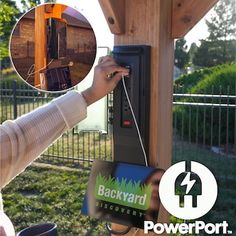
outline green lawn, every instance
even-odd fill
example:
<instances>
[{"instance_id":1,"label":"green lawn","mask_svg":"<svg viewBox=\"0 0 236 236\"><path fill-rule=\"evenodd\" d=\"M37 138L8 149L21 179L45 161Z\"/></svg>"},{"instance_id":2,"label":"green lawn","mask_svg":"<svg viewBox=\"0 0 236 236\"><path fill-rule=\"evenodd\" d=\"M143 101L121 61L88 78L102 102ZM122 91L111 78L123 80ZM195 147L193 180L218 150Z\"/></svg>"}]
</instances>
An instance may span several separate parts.
<instances>
[{"instance_id":1,"label":"green lawn","mask_svg":"<svg viewBox=\"0 0 236 236\"><path fill-rule=\"evenodd\" d=\"M103 224L96 220L81 215L80 211L82 204L82 200L86 189L89 173L86 171L69 170L64 168L54 167L41 167L33 165L20 175L3 190L3 194L5 210L7 214L13 222L17 231L18 231L32 224L43 222L54 222L58 224L59 235L107 235Z\"/></svg>"}]
</instances>

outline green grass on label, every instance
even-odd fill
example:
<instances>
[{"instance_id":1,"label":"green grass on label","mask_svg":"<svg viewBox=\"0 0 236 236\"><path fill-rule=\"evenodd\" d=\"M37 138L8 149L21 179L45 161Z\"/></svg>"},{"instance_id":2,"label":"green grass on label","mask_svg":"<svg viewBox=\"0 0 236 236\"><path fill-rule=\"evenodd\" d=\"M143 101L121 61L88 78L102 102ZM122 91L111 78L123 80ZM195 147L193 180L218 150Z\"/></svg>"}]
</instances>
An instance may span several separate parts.
<instances>
[{"instance_id":1,"label":"green grass on label","mask_svg":"<svg viewBox=\"0 0 236 236\"><path fill-rule=\"evenodd\" d=\"M107 177L100 174L99 174L96 179L96 185L95 189L96 197L102 200L108 201L119 204L139 209L145 210L148 208L152 191L152 187L149 183L149 185L144 184L139 181L135 181L129 180L128 182L126 178L122 178L120 182L118 178L114 178L110 176ZM113 199L109 197L100 196L96 193L98 193L98 189L100 185L102 185L106 188L111 189L109 190L114 190L122 192L136 195L143 196L146 194L146 198L145 203L144 205L140 205L138 202L134 202L124 201L117 199Z\"/></svg>"}]
</instances>

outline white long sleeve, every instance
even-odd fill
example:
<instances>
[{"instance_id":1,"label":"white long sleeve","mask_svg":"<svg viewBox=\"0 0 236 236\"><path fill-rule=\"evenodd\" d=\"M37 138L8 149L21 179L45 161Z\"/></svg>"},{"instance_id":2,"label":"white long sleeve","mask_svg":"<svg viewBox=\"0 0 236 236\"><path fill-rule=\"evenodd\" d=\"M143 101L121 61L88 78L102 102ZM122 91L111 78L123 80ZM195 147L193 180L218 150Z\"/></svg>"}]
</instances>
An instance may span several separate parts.
<instances>
[{"instance_id":1,"label":"white long sleeve","mask_svg":"<svg viewBox=\"0 0 236 236\"><path fill-rule=\"evenodd\" d=\"M58 138L67 130L71 128L87 116L87 105L82 95L75 91L72 91L54 100L45 106L39 108L13 121L7 121L0 125L0 190L16 176L20 173L34 160L52 143Z\"/></svg>"}]
</instances>

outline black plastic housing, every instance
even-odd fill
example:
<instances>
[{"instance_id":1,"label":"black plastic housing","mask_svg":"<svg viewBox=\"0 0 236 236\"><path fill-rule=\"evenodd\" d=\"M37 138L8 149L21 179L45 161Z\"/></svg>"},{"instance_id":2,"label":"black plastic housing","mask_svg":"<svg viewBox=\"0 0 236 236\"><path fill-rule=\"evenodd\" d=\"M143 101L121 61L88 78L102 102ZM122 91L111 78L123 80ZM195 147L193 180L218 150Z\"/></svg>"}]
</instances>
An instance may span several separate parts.
<instances>
[{"instance_id":1,"label":"black plastic housing","mask_svg":"<svg viewBox=\"0 0 236 236\"><path fill-rule=\"evenodd\" d=\"M129 46L115 46L113 52L114 57L118 64L130 67L130 73L129 77L125 78L125 82L140 131L142 139L148 157L149 135L149 117L150 95L150 46L144 45L133 45ZM114 160L117 161L145 165L144 155L143 154L137 132L125 94L121 80L114 91L113 105L114 107L113 131L114 141Z\"/></svg>"},{"instance_id":2,"label":"black plastic housing","mask_svg":"<svg viewBox=\"0 0 236 236\"><path fill-rule=\"evenodd\" d=\"M54 59L58 59L66 57L67 44L66 43L66 36L67 30L66 31L67 26L66 23L53 18L49 18L48 21L48 29L47 44L48 56L48 60Z\"/></svg>"}]
</instances>

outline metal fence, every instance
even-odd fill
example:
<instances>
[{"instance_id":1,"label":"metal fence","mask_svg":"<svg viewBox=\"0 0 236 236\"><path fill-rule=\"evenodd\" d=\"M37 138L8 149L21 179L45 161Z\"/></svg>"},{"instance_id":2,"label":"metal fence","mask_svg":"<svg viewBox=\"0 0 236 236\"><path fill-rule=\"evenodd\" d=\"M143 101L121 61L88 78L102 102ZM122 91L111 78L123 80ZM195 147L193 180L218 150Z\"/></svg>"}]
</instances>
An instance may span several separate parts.
<instances>
[{"instance_id":1,"label":"metal fence","mask_svg":"<svg viewBox=\"0 0 236 236\"><path fill-rule=\"evenodd\" d=\"M235 159L236 153L236 95L195 94L175 93L173 97L173 161L186 160L200 160L206 164L210 164L214 170L220 166L214 167L215 161L212 161L212 157L220 159L225 158ZM112 156L112 126L108 125L108 132L104 132L99 130L82 130L78 131L77 127L67 132L52 145L47 150L38 161L44 161L57 164L81 166L82 167L89 167L92 161L96 159L111 160ZM21 82L11 81L1 81L1 96L0 121L2 122L7 119L14 119L48 102L61 94L42 93L37 91ZM108 114L112 109L112 95L109 95L107 104Z\"/></svg>"},{"instance_id":2,"label":"metal fence","mask_svg":"<svg viewBox=\"0 0 236 236\"><path fill-rule=\"evenodd\" d=\"M174 107L174 129L176 132L176 136L178 133L182 140L185 140L191 143L199 144L205 146L209 146L216 151L218 147L218 152L223 152L226 154L235 153L236 149L236 142L235 138L236 130L236 95L226 95L192 94L174 94L174 99L173 103Z\"/></svg>"}]
</instances>

